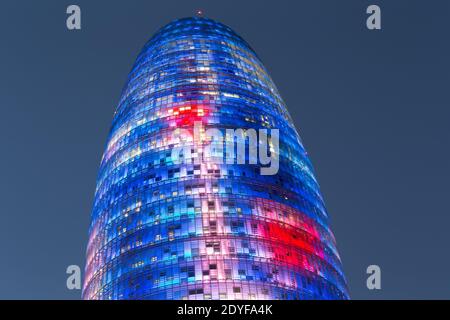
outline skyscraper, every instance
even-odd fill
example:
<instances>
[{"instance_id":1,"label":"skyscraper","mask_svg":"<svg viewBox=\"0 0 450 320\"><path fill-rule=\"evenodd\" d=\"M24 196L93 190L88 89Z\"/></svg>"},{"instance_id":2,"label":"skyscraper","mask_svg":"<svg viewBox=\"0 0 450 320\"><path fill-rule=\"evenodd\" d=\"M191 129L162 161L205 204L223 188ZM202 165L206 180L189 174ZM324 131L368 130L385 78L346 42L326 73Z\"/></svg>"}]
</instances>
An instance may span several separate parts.
<instances>
[{"instance_id":1,"label":"skyscraper","mask_svg":"<svg viewBox=\"0 0 450 320\"><path fill-rule=\"evenodd\" d=\"M131 70L116 111L99 172L91 220L83 294L84 299L348 299L347 287L332 233L328 226L327 212L309 159L284 103L266 70L251 47L227 26L209 19L196 17L177 20L163 27L144 47ZM264 151L261 140L252 140L251 132L261 135L266 131L267 152L277 164L262 161L261 153L251 155L251 146ZM239 162L239 145L244 146L249 158ZM209 128L223 134L223 141L207 135ZM262 169L270 166L275 170L264 173ZM236 135L226 135L229 129L235 130ZM236 148L224 148L236 142Z\"/></svg>"}]
</instances>

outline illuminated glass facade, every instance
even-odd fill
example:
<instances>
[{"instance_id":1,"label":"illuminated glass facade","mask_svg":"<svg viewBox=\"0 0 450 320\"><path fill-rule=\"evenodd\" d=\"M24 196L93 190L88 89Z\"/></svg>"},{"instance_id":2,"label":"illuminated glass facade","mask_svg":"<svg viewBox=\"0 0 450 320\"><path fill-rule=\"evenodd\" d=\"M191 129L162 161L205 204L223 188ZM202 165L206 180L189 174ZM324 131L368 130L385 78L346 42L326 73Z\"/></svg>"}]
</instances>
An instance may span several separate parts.
<instances>
[{"instance_id":1,"label":"illuminated glass facade","mask_svg":"<svg viewBox=\"0 0 450 320\"><path fill-rule=\"evenodd\" d=\"M266 70L251 47L227 26L206 18L187 18L172 22L163 28L144 46L131 71L116 111L99 172L90 228L83 294L84 299L349 299L347 288L334 238L328 226L327 212L309 159L284 103ZM276 175L260 175L259 164L215 163L201 148L191 155L202 160L180 163L173 160L171 150L178 145L206 143L173 136L174 127L192 130L194 123L200 123L206 128L280 129L279 169Z\"/></svg>"}]
</instances>

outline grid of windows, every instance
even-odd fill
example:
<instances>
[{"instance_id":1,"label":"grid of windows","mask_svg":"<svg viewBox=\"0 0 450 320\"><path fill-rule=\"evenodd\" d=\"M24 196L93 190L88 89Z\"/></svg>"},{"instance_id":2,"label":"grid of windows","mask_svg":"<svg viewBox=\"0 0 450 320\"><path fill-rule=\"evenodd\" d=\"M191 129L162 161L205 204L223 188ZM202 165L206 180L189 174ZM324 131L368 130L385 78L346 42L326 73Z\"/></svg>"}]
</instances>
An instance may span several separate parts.
<instances>
[{"instance_id":1,"label":"grid of windows","mask_svg":"<svg viewBox=\"0 0 450 320\"><path fill-rule=\"evenodd\" d=\"M266 70L250 46L227 26L206 18L187 18L172 22L160 30L144 47L130 73L117 108L99 172L91 221L83 297L87 299L348 299L347 287L332 233L328 227L328 217L311 164L283 101ZM200 123L206 128L280 129L279 170L276 175L261 175L257 164L216 163L212 156L200 148L190 161L180 163L172 159L171 149L180 144L193 145L207 141L195 141L173 136L174 127L192 130L194 123Z\"/></svg>"}]
</instances>

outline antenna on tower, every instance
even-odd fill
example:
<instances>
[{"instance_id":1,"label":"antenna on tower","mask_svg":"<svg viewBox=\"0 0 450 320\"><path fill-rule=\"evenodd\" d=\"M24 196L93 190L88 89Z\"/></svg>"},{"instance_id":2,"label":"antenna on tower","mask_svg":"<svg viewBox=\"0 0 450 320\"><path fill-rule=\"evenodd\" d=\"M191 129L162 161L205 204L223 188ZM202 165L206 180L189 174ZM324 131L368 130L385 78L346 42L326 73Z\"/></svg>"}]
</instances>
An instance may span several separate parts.
<instances>
[{"instance_id":1,"label":"antenna on tower","mask_svg":"<svg viewBox=\"0 0 450 320\"><path fill-rule=\"evenodd\" d=\"M197 9L196 12L196 16L201 17L203 17L204 13L202 9Z\"/></svg>"}]
</instances>

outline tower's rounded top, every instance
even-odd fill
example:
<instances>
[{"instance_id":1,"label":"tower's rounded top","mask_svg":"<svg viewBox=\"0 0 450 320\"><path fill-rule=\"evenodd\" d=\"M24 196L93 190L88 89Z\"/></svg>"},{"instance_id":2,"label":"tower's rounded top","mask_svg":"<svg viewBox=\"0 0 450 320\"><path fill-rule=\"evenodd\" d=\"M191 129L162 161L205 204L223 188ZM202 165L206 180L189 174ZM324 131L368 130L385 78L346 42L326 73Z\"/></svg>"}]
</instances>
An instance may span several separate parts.
<instances>
[{"instance_id":1,"label":"tower's rounded top","mask_svg":"<svg viewBox=\"0 0 450 320\"><path fill-rule=\"evenodd\" d=\"M196 16L187 17L174 20L163 27L150 39L146 46L147 47L163 38L168 38L190 36L200 36L208 34L216 35L220 38L226 38L240 42L246 45L252 52L256 54L249 44L228 26L210 18L203 16L203 11L199 9ZM201 15L197 14L201 11Z\"/></svg>"}]
</instances>

